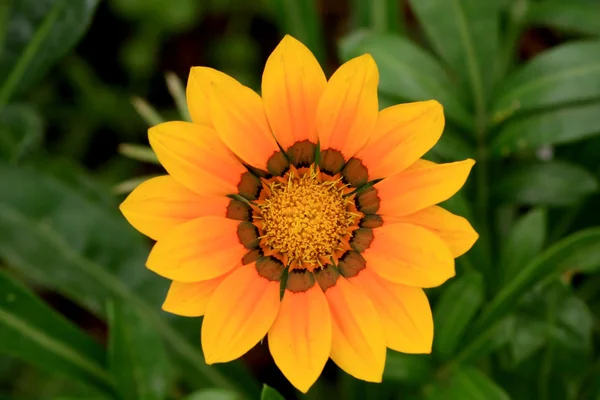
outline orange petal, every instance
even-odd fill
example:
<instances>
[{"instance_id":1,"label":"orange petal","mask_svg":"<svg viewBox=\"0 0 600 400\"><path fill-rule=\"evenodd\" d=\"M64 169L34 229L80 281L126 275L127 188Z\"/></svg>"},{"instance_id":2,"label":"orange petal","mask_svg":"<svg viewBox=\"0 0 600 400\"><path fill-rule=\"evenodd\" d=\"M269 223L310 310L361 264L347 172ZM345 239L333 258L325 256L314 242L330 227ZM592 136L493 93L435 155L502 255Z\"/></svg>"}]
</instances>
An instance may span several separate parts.
<instances>
[{"instance_id":1,"label":"orange petal","mask_svg":"<svg viewBox=\"0 0 600 400\"><path fill-rule=\"evenodd\" d=\"M348 61L344 64L332 75L320 100L317 110L317 130L319 137L321 150L334 149L340 151L347 160L359 151L367 141L376 123L378 115L378 107L377 88L379 80L378 70L374 60L370 55L366 54Z\"/></svg>"},{"instance_id":2,"label":"orange petal","mask_svg":"<svg viewBox=\"0 0 600 400\"><path fill-rule=\"evenodd\" d=\"M394 283L385 280L367 268L360 271L359 275L349 278L350 282L361 287L371 300L379 313L385 333L387 347L404 353L419 354L431 353L434 329L431 309L427 297L421 288L412 287Z\"/></svg>"},{"instance_id":3,"label":"orange petal","mask_svg":"<svg viewBox=\"0 0 600 400\"><path fill-rule=\"evenodd\" d=\"M237 233L239 221L218 217L202 217L182 224L170 231L154 245L146 264L149 269L166 278L182 282L194 282L212 279L225 274L240 264L243 256L247 251L240 243Z\"/></svg>"},{"instance_id":4,"label":"orange petal","mask_svg":"<svg viewBox=\"0 0 600 400\"><path fill-rule=\"evenodd\" d=\"M161 163L173 178L189 189L199 194L206 195L221 195L237 193L237 186L241 179L241 175L248 170L239 162L220 140L213 129L191 123L178 121L173 121L160 124L149 129L149 141Z\"/></svg>"},{"instance_id":5,"label":"orange petal","mask_svg":"<svg viewBox=\"0 0 600 400\"><path fill-rule=\"evenodd\" d=\"M170 286L167 296L162 306L163 310L176 315L191 317L203 316L209 300L213 293L224 280L226 275L212 279L198 282L183 282L173 281Z\"/></svg>"},{"instance_id":6,"label":"orange petal","mask_svg":"<svg viewBox=\"0 0 600 400\"><path fill-rule=\"evenodd\" d=\"M444 126L444 117L442 105L436 101L432 100L397 105L385 109L381 111L375 127L368 143L355 157L361 160L368 170L370 180L388 177L396 174L402 171L412 164L434 146L441 136Z\"/></svg>"},{"instance_id":7,"label":"orange petal","mask_svg":"<svg viewBox=\"0 0 600 400\"><path fill-rule=\"evenodd\" d=\"M214 81L211 85L210 110L214 126L223 142L237 155L248 164L267 171L267 161L279 148L267 120L262 100L258 94L237 82L223 81Z\"/></svg>"},{"instance_id":8,"label":"orange petal","mask_svg":"<svg viewBox=\"0 0 600 400\"><path fill-rule=\"evenodd\" d=\"M262 96L267 117L274 134L282 148L286 150L295 143L304 140L309 140L314 143L318 141L315 127L316 111L319 100L327 84L325 76L318 62L308 48L291 36L286 35L267 60L262 80Z\"/></svg>"},{"instance_id":9,"label":"orange petal","mask_svg":"<svg viewBox=\"0 0 600 400\"><path fill-rule=\"evenodd\" d=\"M139 185L120 205L120 209L126 218L137 230L155 240L159 240L169 230L189 220L203 216L225 216L227 207L230 200L225 197L213 197L201 196L189 190L170 176L160 176L146 181Z\"/></svg>"},{"instance_id":10,"label":"orange petal","mask_svg":"<svg viewBox=\"0 0 600 400\"><path fill-rule=\"evenodd\" d=\"M331 317L327 300L318 284L304 292L294 292L287 290L284 295L278 315L268 334L269 348L276 364L289 381L299 390L306 393L320 375L330 354L332 337Z\"/></svg>"},{"instance_id":11,"label":"orange petal","mask_svg":"<svg viewBox=\"0 0 600 400\"><path fill-rule=\"evenodd\" d=\"M429 162L417 162L403 172L383 180L375 185L380 202L378 213L382 215L398 216L407 215L418 211L446 200L456 193L464 184L475 162L471 158L463 161L443 164L437 164Z\"/></svg>"},{"instance_id":12,"label":"orange petal","mask_svg":"<svg viewBox=\"0 0 600 400\"><path fill-rule=\"evenodd\" d=\"M186 90L186 96L189 112L193 122L202 125L213 126L209 108L209 99L211 82L235 82L235 80L226 74L214 69L206 67L192 67L188 79Z\"/></svg>"},{"instance_id":13,"label":"orange petal","mask_svg":"<svg viewBox=\"0 0 600 400\"><path fill-rule=\"evenodd\" d=\"M454 259L447 245L436 235L423 227L402 223L385 225L372 231L374 238L369 248L362 254L366 262L366 266L387 280L405 285L421 287L433 287L438 286L455 275L454 264Z\"/></svg>"},{"instance_id":14,"label":"orange petal","mask_svg":"<svg viewBox=\"0 0 600 400\"><path fill-rule=\"evenodd\" d=\"M201 332L203 352L207 363L227 362L240 357L248 351L264 337L275 320L279 308L280 282L268 280L258 275L255 264L253 263L242 267L228 276L213 294L207 306Z\"/></svg>"},{"instance_id":15,"label":"orange petal","mask_svg":"<svg viewBox=\"0 0 600 400\"><path fill-rule=\"evenodd\" d=\"M433 232L441 238L448 246L452 253L454 258L456 258L467 252L473 245L478 238L477 233L466 219L437 206L432 206L419 211L415 213L404 216L387 216L383 217L384 223L406 223L421 226Z\"/></svg>"},{"instance_id":16,"label":"orange petal","mask_svg":"<svg viewBox=\"0 0 600 400\"><path fill-rule=\"evenodd\" d=\"M340 277L335 284L326 290L325 295L329 303L332 319L332 337L331 358L338 366L351 375L359 379L372 382L381 382L385 361L386 349L383 328L378 313L368 297L358 286L350 284L345 278Z\"/></svg>"}]
</instances>

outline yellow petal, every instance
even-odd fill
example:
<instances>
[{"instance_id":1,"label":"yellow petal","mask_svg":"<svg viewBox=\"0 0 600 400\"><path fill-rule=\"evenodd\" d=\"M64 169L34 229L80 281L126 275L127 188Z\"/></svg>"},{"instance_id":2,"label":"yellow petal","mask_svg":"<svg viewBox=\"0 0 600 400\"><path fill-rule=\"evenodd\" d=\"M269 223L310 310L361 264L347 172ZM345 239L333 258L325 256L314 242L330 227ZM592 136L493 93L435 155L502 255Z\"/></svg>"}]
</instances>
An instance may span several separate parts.
<instances>
[{"instance_id":1,"label":"yellow petal","mask_svg":"<svg viewBox=\"0 0 600 400\"><path fill-rule=\"evenodd\" d=\"M186 89L186 96L189 112L193 122L200 125L213 126L209 108L209 99L211 83L215 81L220 82L236 82L233 78L221 72L211 68L205 67L194 67L191 68Z\"/></svg>"},{"instance_id":2,"label":"yellow petal","mask_svg":"<svg viewBox=\"0 0 600 400\"><path fill-rule=\"evenodd\" d=\"M120 205L120 209L126 218L137 230L155 240L159 240L164 234L173 228L189 220L203 216L225 216L230 201L227 197L201 196L189 190L170 176L160 176L146 181L139 185Z\"/></svg>"},{"instance_id":3,"label":"yellow petal","mask_svg":"<svg viewBox=\"0 0 600 400\"><path fill-rule=\"evenodd\" d=\"M191 317L195 317L204 315L206 307L210 298L219 285L224 281L226 275L212 279L198 282L183 282L173 281L170 286L167 296L162 306L163 310L176 315Z\"/></svg>"},{"instance_id":4,"label":"yellow petal","mask_svg":"<svg viewBox=\"0 0 600 400\"><path fill-rule=\"evenodd\" d=\"M149 141L160 162L174 179L194 192L203 195L223 195L237 193L237 186L241 179L241 175L247 170L233 155L220 140L213 129L187 122L173 121L161 124L149 129Z\"/></svg>"},{"instance_id":5,"label":"yellow petal","mask_svg":"<svg viewBox=\"0 0 600 400\"><path fill-rule=\"evenodd\" d=\"M182 282L192 282L208 280L225 274L240 264L243 256L247 251L240 243L237 232L239 221L217 217L202 217L182 224L170 231L154 245L146 264L149 269L166 278Z\"/></svg>"},{"instance_id":6,"label":"yellow petal","mask_svg":"<svg viewBox=\"0 0 600 400\"><path fill-rule=\"evenodd\" d=\"M366 261L366 266L384 278L393 282L406 285L426 288L438 286L455 275L454 259L447 245L436 235L423 227L402 223L385 225L373 230L374 239L362 255Z\"/></svg>"},{"instance_id":7,"label":"yellow petal","mask_svg":"<svg viewBox=\"0 0 600 400\"><path fill-rule=\"evenodd\" d=\"M280 282L267 280L258 274L254 263L242 267L228 276L213 294L207 306L201 332L202 346L206 362L210 364L220 362L227 362L238 358L247 352L265 336L272 325L278 313Z\"/></svg>"},{"instance_id":8,"label":"yellow petal","mask_svg":"<svg viewBox=\"0 0 600 400\"><path fill-rule=\"evenodd\" d=\"M277 140L285 151L296 142L308 140L314 143L318 141L315 127L316 111L318 103L327 83L325 76L318 62L308 48L291 36L286 35L267 60L262 79L262 96L267 117L272 130Z\"/></svg>"},{"instance_id":9,"label":"yellow petal","mask_svg":"<svg viewBox=\"0 0 600 400\"><path fill-rule=\"evenodd\" d=\"M299 390L306 393L320 375L330 354L332 337L331 318L327 301L318 284L304 292L294 292L287 290L284 295L278 315L268 334L269 348L276 364L289 381Z\"/></svg>"},{"instance_id":10,"label":"yellow petal","mask_svg":"<svg viewBox=\"0 0 600 400\"><path fill-rule=\"evenodd\" d=\"M475 162L471 159L458 162L439 164L418 162L405 171L383 180L375 185L380 202L378 213L382 215L399 216L408 215L446 200L456 193L464 184Z\"/></svg>"},{"instance_id":11,"label":"yellow petal","mask_svg":"<svg viewBox=\"0 0 600 400\"><path fill-rule=\"evenodd\" d=\"M478 235L468 221L464 218L454 214L438 206L431 206L415 213L403 216L387 216L383 217L384 223L407 223L424 227L439 236L448 246L452 253L455 259L465 253L471 248L478 238Z\"/></svg>"},{"instance_id":12,"label":"yellow petal","mask_svg":"<svg viewBox=\"0 0 600 400\"><path fill-rule=\"evenodd\" d=\"M317 110L317 131L319 136L321 151L332 149L340 151L347 160L359 151L367 141L376 123L378 115L378 107L377 88L379 80L378 70L374 60L367 54L351 60L342 65L331 77L321 98Z\"/></svg>"},{"instance_id":13,"label":"yellow petal","mask_svg":"<svg viewBox=\"0 0 600 400\"><path fill-rule=\"evenodd\" d=\"M327 289L325 293L330 307L332 319L332 337L331 358L338 366L351 375L359 379L371 382L381 382L384 368L386 351L385 341L382 324L375 308L365 293L357 286L351 284L344 278L340 276L335 285Z\"/></svg>"},{"instance_id":14,"label":"yellow petal","mask_svg":"<svg viewBox=\"0 0 600 400\"><path fill-rule=\"evenodd\" d=\"M368 143L354 158L360 159L367 168L370 180L388 177L396 174L402 171L412 164L434 146L441 136L444 126L444 116L441 104L433 100L396 105L380 111L378 120Z\"/></svg>"},{"instance_id":15,"label":"yellow petal","mask_svg":"<svg viewBox=\"0 0 600 400\"><path fill-rule=\"evenodd\" d=\"M385 333L387 347L404 353L423 354L431 352L434 328L431 310L427 297L421 288L407 286L390 282L380 277L367 268L360 271L358 275L348 278L350 282L361 287L371 300L379 313Z\"/></svg>"},{"instance_id":16,"label":"yellow petal","mask_svg":"<svg viewBox=\"0 0 600 400\"><path fill-rule=\"evenodd\" d=\"M247 163L262 170L267 170L267 163L270 157L279 150L278 146L267 120L262 100L255 92L237 82L222 81L211 83L210 110L214 126L223 142L238 156Z\"/></svg>"}]
</instances>

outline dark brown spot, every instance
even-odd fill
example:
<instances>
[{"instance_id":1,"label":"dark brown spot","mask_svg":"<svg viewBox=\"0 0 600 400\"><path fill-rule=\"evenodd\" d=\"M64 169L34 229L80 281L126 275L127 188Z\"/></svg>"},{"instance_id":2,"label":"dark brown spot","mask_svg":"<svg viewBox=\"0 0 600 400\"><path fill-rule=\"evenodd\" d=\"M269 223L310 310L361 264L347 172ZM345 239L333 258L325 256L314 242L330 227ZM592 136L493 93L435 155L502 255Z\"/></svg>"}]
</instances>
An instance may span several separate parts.
<instances>
[{"instance_id":1,"label":"dark brown spot","mask_svg":"<svg viewBox=\"0 0 600 400\"><path fill-rule=\"evenodd\" d=\"M340 172L344 166L345 160L341 152L337 150L332 149L328 149L320 152L320 167L322 171L327 173L331 175L334 175Z\"/></svg>"},{"instance_id":2,"label":"dark brown spot","mask_svg":"<svg viewBox=\"0 0 600 400\"><path fill-rule=\"evenodd\" d=\"M250 172L249 171L242 174L241 179L237 186L239 194L243 197L249 200L254 200L258 199L260 193L262 188L262 184L259 178Z\"/></svg>"},{"instance_id":3,"label":"dark brown spot","mask_svg":"<svg viewBox=\"0 0 600 400\"><path fill-rule=\"evenodd\" d=\"M250 250L257 248L259 244L259 239L258 228L250 222L244 221L238 225L237 233L240 243L245 247Z\"/></svg>"},{"instance_id":4,"label":"dark brown spot","mask_svg":"<svg viewBox=\"0 0 600 400\"><path fill-rule=\"evenodd\" d=\"M362 228L366 228L373 229L379 227L383 225L383 220L381 216L373 214L369 214L371 215L366 215L360 220L359 225Z\"/></svg>"},{"instance_id":5,"label":"dark brown spot","mask_svg":"<svg viewBox=\"0 0 600 400\"><path fill-rule=\"evenodd\" d=\"M274 176L282 176L289 168L289 162L285 155L281 151L277 151L268 159L267 164L267 168L268 172Z\"/></svg>"},{"instance_id":6,"label":"dark brown spot","mask_svg":"<svg viewBox=\"0 0 600 400\"><path fill-rule=\"evenodd\" d=\"M308 140L298 142L294 143L286 152L291 164L298 168L306 167L310 167L314 163L315 159L316 145Z\"/></svg>"},{"instance_id":7,"label":"dark brown spot","mask_svg":"<svg viewBox=\"0 0 600 400\"><path fill-rule=\"evenodd\" d=\"M256 269L259 275L271 281L275 281L279 282L281 280L283 273L285 269L284 265L277 259L271 256L267 256L260 259L256 262Z\"/></svg>"},{"instance_id":8,"label":"dark brown spot","mask_svg":"<svg viewBox=\"0 0 600 400\"><path fill-rule=\"evenodd\" d=\"M314 274L319 285L324 292L331 287L335 286L340 275L339 271L332 265L326 265L326 266L318 268L314 270Z\"/></svg>"},{"instance_id":9,"label":"dark brown spot","mask_svg":"<svg viewBox=\"0 0 600 400\"><path fill-rule=\"evenodd\" d=\"M287 283L286 285L286 289L292 292L296 293L300 292L304 292L314 286L315 282L315 278L314 274L306 269L295 268L289 270Z\"/></svg>"},{"instance_id":10,"label":"dark brown spot","mask_svg":"<svg viewBox=\"0 0 600 400\"><path fill-rule=\"evenodd\" d=\"M370 245L373 240L373 230L366 228L359 228L353 232L352 237L350 241L350 246L355 250L359 252L363 252L370 247Z\"/></svg>"},{"instance_id":11,"label":"dark brown spot","mask_svg":"<svg viewBox=\"0 0 600 400\"><path fill-rule=\"evenodd\" d=\"M359 211L365 214L374 214L378 211L380 204L380 200L377 194L377 190L373 187L369 187L356 195L355 200L356 205Z\"/></svg>"},{"instance_id":12,"label":"dark brown spot","mask_svg":"<svg viewBox=\"0 0 600 400\"><path fill-rule=\"evenodd\" d=\"M360 159L351 158L345 165L342 171L342 175L347 183L354 187L358 187L363 185L368 182L368 171Z\"/></svg>"},{"instance_id":13,"label":"dark brown spot","mask_svg":"<svg viewBox=\"0 0 600 400\"><path fill-rule=\"evenodd\" d=\"M347 251L340 259L338 265L339 270L342 275L347 278L355 276L362 270L366 267L366 261L358 252L354 251Z\"/></svg>"},{"instance_id":14,"label":"dark brown spot","mask_svg":"<svg viewBox=\"0 0 600 400\"><path fill-rule=\"evenodd\" d=\"M231 219L243 221L251 221L252 217L252 211L251 207L247 204L237 200L232 199L227 206L226 217Z\"/></svg>"},{"instance_id":15,"label":"dark brown spot","mask_svg":"<svg viewBox=\"0 0 600 400\"><path fill-rule=\"evenodd\" d=\"M243 265L247 265L258 260L259 259L264 256L262 249L258 248L250 251L243 256L242 259L242 263Z\"/></svg>"}]
</instances>

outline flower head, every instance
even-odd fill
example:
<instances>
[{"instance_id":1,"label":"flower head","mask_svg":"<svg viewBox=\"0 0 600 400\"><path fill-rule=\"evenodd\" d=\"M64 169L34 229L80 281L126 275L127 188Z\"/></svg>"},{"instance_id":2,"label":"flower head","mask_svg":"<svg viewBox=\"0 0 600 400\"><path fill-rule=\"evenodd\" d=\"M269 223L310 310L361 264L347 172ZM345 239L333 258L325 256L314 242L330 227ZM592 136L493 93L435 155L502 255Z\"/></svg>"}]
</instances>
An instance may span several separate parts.
<instances>
[{"instance_id":1,"label":"flower head","mask_svg":"<svg viewBox=\"0 0 600 400\"><path fill-rule=\"evenodd\" d=\"M370 55L360 56L342 65L328 81L315 58L304 45L287 35L267 60L262 81L262 97L225 74L206 67L192 67L187 86L187 100L193 122L167 122L149 129L149 141L168 174L142 183L120 206L125 216L136 229L157 241L147 260L148 268L173 281L162 309L183 316L204 316L201 339L207 363L226 362L240 357L265 337L276 364L295 387L306 392L319 376L328 358L357 379L381 382L387 348L407 353L429 353L434 336L430 306L422 288L438 286L454 275L454 259L468 250L478 237L467 221L435 205L450 197L463 186L474 162L470 160L440 165L420 159L438 140L444 127L443 109L435 100L398 105L379 111L377 98L378 70Z\"/></svg>"}]
</instances>

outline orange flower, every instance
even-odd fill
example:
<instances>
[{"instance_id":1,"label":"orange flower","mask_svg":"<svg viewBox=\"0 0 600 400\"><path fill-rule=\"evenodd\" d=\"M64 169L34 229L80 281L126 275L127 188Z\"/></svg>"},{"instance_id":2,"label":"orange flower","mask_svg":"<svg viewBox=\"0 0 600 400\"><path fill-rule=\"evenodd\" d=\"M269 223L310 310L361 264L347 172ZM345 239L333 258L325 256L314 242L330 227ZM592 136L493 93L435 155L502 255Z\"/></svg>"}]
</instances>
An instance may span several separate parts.
<instances>
[{"instance_id":1,"label":"orange flower","mask_svg":"<svg viewBox=\"0 0 600 400\"><path fill-rule=\"evenodd\" d=\"M287 35L267 60L262 81L262 97L225 74L206 67L192 67L187 86L187 100L193 122L166 122L148 130L150 143L168 174L142 183L120 207L132 226L157 241L147 261L148 268L173 281L162 309L183 316L204 316L201 337L206 363L226 362L240 357L265 337L277 365L294 386L305 393L319 376L328 358L354 377L379 383L384 369L386 347L405 353L430 353L433 336L431 309L422 288L438 286L454 275L454 259L469 250L478 236L467 221L435 205L454 195L463 185L475 161L469 160L439 165L419 158L438 141L444 126L443 109L435 100L393 106L379 112L377 96L378 70L370 54L358 57L342 65L328 81L311 52L298 41Z\"/></svg>"}]
</instances>

